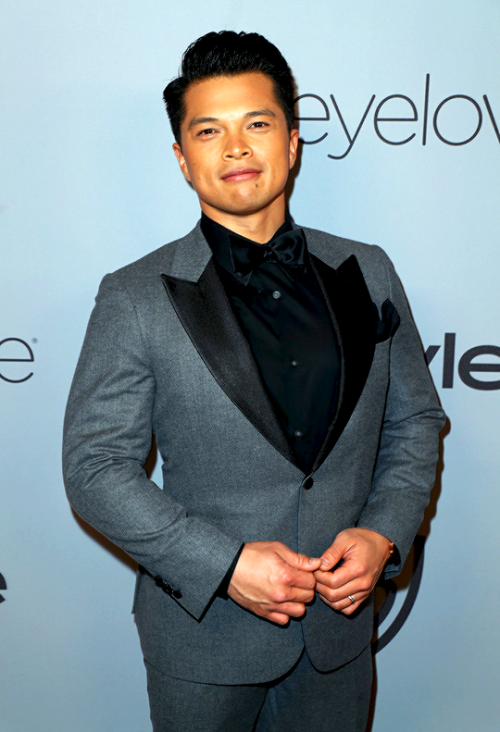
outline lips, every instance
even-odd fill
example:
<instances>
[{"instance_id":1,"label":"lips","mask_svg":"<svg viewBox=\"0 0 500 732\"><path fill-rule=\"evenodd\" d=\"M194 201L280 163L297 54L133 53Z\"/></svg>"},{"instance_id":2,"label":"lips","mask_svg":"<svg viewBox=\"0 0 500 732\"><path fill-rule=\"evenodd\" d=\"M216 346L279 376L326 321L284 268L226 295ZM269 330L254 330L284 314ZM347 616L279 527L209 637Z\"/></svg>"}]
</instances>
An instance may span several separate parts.
<instances>
[{"instance_id":1,"label":"lips","mask_svg":"<svg viewBox=\"0 0 500 732\"><path fill-rule=\"evenodd\" d=\"M230 182L250 179L260 174L261 172L260 170L248 167L231 170L220 177L222 179Z\"/></svg>"}]
</instances>

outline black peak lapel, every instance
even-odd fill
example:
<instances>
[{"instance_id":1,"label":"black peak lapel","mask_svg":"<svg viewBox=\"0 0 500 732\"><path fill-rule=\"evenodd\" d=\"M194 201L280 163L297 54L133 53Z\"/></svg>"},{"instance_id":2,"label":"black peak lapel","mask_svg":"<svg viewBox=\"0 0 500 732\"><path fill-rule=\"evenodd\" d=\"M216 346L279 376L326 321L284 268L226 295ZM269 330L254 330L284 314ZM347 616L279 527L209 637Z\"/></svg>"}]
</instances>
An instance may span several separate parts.
<instances>
[{"instance_id":1,"label":"black peak lapel","mask_svg":"<svg viewBox=\"0 0 500 732\"><path fill-rule=\"evenodd\" d=\"M317 470L327 456L342 433L350 418L365 385L374 355L377 323L377 311L373 304L357 259L353 254L335 270L311 254L311 262L329 310L340 351L340 378L338 400L335 414L322 446L314 462L313 470Z\"/></svg>"},{"instance_id":2,"label":"black peak lapel","mask_svg":"<svg viewBox=\"0 0 500 732\"><path fill-rule=\"evenodd\" d=\"M202 359L223 391L255 427L285 458L294 463L293 453L261 378L260 373L247 340L243 334L217 272L213 259L210 259L197 283L162 274L162 279L171 302L183 326Z\"/></svg>"}]
</instances>

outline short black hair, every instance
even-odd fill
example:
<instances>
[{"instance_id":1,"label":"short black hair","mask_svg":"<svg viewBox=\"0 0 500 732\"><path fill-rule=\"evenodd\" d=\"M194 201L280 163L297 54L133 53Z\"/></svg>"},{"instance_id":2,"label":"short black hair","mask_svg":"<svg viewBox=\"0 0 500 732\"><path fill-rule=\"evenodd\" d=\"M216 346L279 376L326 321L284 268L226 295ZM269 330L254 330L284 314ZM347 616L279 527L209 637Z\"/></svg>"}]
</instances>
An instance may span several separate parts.
<instances>
[{"instance_id":1,"label":"short black hair","mask_svg":"<svg viewBox=\"0 0 500 732\"><path fill-rule=\"evenodd\" d=\"M230 31L210 32L199 38L188 47L184 53L179 76L170 82L165 89L163 95L175 140L180 144L180 129L186 113L184 95L189 85L197 81L220 76L232 76L252 72L262 72L272 79L276 101L283 110L289 131L295 126L294 99L294 79L286 61L278 48L260 34Z\"/></svg>"}]
</instances>

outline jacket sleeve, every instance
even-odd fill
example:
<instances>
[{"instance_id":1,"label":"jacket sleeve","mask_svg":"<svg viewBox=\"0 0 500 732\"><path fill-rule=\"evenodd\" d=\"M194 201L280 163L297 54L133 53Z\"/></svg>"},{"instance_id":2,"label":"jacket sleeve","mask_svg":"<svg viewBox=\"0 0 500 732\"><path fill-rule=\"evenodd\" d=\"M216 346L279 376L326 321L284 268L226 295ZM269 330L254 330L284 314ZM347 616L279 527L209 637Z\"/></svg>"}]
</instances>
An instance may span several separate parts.
<instances>
[{"instance_id":1,"label":"jacket sleeve","mask_svg":"<svg viewBox=\"0 0 500 732\"><path fill-rule=\"evenodd\" d=\"M393 541L398 551L394 562L387 565L384 577L395 575L401 570L421 522L435 481L439 442L439 433L445 422L445 415L439 404L425 359L422 347L399 280L387 255L379 247L373 247L381 256L387 274L390 298L400 316L400 324L390 340L389 384L379 448L373 477L372 488L357 525L374 530Z\"/></svg>"},{"instance_id":2,"label":"jacket sleeve","mask_svg":"<svg viewBox=\"0 0 500 732\"><path fill-rule=\"evenodd\" d=\"M155 378L148 354L147 339L143 333L131 298L116 273L103 279L90 320L69 396L64 426L63 469L67 493L74 510L86 521L120 547L151 574L160 586L197 619L201 617L225 576L242 544L241 540L225 533L199 517L189 516L185 508L148 478L143 466L151 450L153 413L155 394Z\"/></svg>"}]
</instances>

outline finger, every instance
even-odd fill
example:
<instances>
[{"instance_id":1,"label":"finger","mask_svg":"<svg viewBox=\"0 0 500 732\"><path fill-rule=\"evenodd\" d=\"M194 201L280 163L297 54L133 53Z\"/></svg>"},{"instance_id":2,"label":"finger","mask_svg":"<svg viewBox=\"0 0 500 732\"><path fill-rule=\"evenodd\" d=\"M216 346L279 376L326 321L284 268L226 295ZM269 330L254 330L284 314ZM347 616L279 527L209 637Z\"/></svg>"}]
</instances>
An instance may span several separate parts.
<instances>
[{"instance_id":1,"label":"finger","mask_svg":"<svg viewBox=\"0 0 500 732\"><path fill-rule=\"evenodd\" d=\"M317 569L321 566L321 558L312 558L300 553L295 552L284 545L280 545L282 546L277 550L279 554L289 565L295 569L304 571L309 573Z\"/></svg>"},{"instance_id":2,"label":"finger","mask_svg":"<svg viewBox=\"0 0 500 732\"><path fill-rule=\"evenodd\" d=\"M368 595L366 593L358 594L348 596L342 603L342 607L337 608L343 614L347 616L353 614L366 599ZM354 602L351 601L354 600Z\"/></svg>"},{"instance_id":3,"label":"finger","mask_svg":"<svg viewBox=\"0 0 500 732\"><path fill-rule=\"evenodd\" d=\"M346 615L350 615L355 612L366 598L366 595L352 595L354 602L348 597L335 602L331 602L322 595L318 593L321 600L331 608Z\"/></svg>"},{"instance_id":4,"label":"finger","mask_svg":"<svg viewBox=\"0 0 500 732\"><path fill-rule=\"evenodd\" d=\"M256 614L264 618L280 624L285 624L291 617L296 618L300 618L305 614L306 610L305 604L301 603L286 602L279 605L270 607L256 606L251 609Z\"/></svg>"},{"instance_id":5,"label":"finger","mask_svg":"<svg viewBox=\"0 0 500 732\"><path fill-rule=\"evenodd\" d=\"M366 598L372 589L368 586L360 586L359 581L355 582L349 583L338 588L333 588L329 585L318 582L316 588L316 592L326 599L330 603L334 604L345 601L349 595L358 599L361 597Z\"/></svg>"},{"instance_id":6,"label":"finger","mask_svg":"<svg viewBox=\"0 0 500 732\"><path fill-rule=\"evenodd\" d=\"M349 546L345 536L341 533L335 539L333 543L323 554L321 558L321 571L328 571L337 565L344 555Z\"/></svg>"},{"instance_id":7,"label":"finger","mask_svg":"<svg viewBox=\"0 0 500 732\"><path fill-rule=\"evenodd\" d=\"M327 604L334 609L348 615L355 611L371 594L371 589L356 590L352 589L351 592L346 592L345 588L341 588L341 590L332 592L329 588L324 588L320 585L317 585L317 592L320 598Z\"/></svg>"},{"instance_id":8,"label":"finger","mask_svg":"<svg viewBox=\"0 0 500 732\"><path fill-rule=\"evenodd\" d=\"M313 558L298 552L295 556L296 564L297 569L309 572L309 573L321 567L321 560L319 557Z\"/></svg>"},{"instance_id":9,"label":"finger","mask_svg":"<svg viewBox=\"0 0 500 732\"><path fill-rule=\"evenodd\" d=\"M315 595L315 587L310 589L303 589L292 586L280 586L276 585L271 590L268 597L268 606L272 609L277 609L279 612L286 603L299 603L303 605L312 601Z\"/></svg>"},{"instance_id":10,"label":"finger","mask_svg":"<svg viewBox=\"0 0 500 732\"><path fill-rule=\"evenodd\" d=\"M316 585L316 579L313 572L296 569L283 560L283 563L275 573L273 582L278 586L299 588L305 590L314 590Z\"/></svg>"},{"instance_id":11,"label":"finger","mask_svg":"<svg viewBox=\"0 0 500 732\"><path fill-rule=\"evenodd\" d=\"M343 592L341 593L337 590L333 590L329 587L325 585L317 584L316 590L319 596L325 601L332 606L336 603L343 600L346 596Z\"/></svg>"},{"instance_id":12,"label":"finger","mask_svg":"<svg viewBox=\"0 0 500 732\"><path fill-rule=\"evenodd\" d=\"M343 587L359 577L363 570L355 562L348 560L338 569L333 571L327 571L317 570L314 574L315 579L320 583L328 586L332 588L339 588Z\"/></svg>"},{"instance_id":13,"label":"finger","mask_svg":"<svg viewBox=\"0 0 500 732\"><path fill-rule=\"evenodd\" d=\"M285 602L291 602L305 604L312 602L315 596L316 586L311 589L303 589L295 587L290 589L290 591L287 596ZM280 603L281 605L284 603Z\"/></svg>"},{"instance_id":14,"label":"finger","mask_svg":"<svg viewBox=\"0 0 500 732\"><path fill-rule=\"evenodd\" d=\"M306 613L306 608L305 604L296 602L288 602L280 604L279 609L276 609L276 612L283 613L291 617L298 618L302 617Z\"/></svg>"},{"instance_id":15,"label":"finger","mask_svg":"<svg viewBox=\"0 0 500 732\"><path fill-rule=\"evenodd\" d=\"M304 572L297 570L290 569L284 583L289 586L304 591L310 591L314 592L317 582L316 578L312 572Z\"/></svg>"},{"instance_id":16,"label":"finger","mask_svg":"<svg viewBox=\"0 0 500 732\"><path fill-rule=\"evenodd\" d=\"M289 622L290 618L287 614L282 613L274 611L262 616L270 621L279 625L285 625Z\"/></svg>"}]
</instances>

